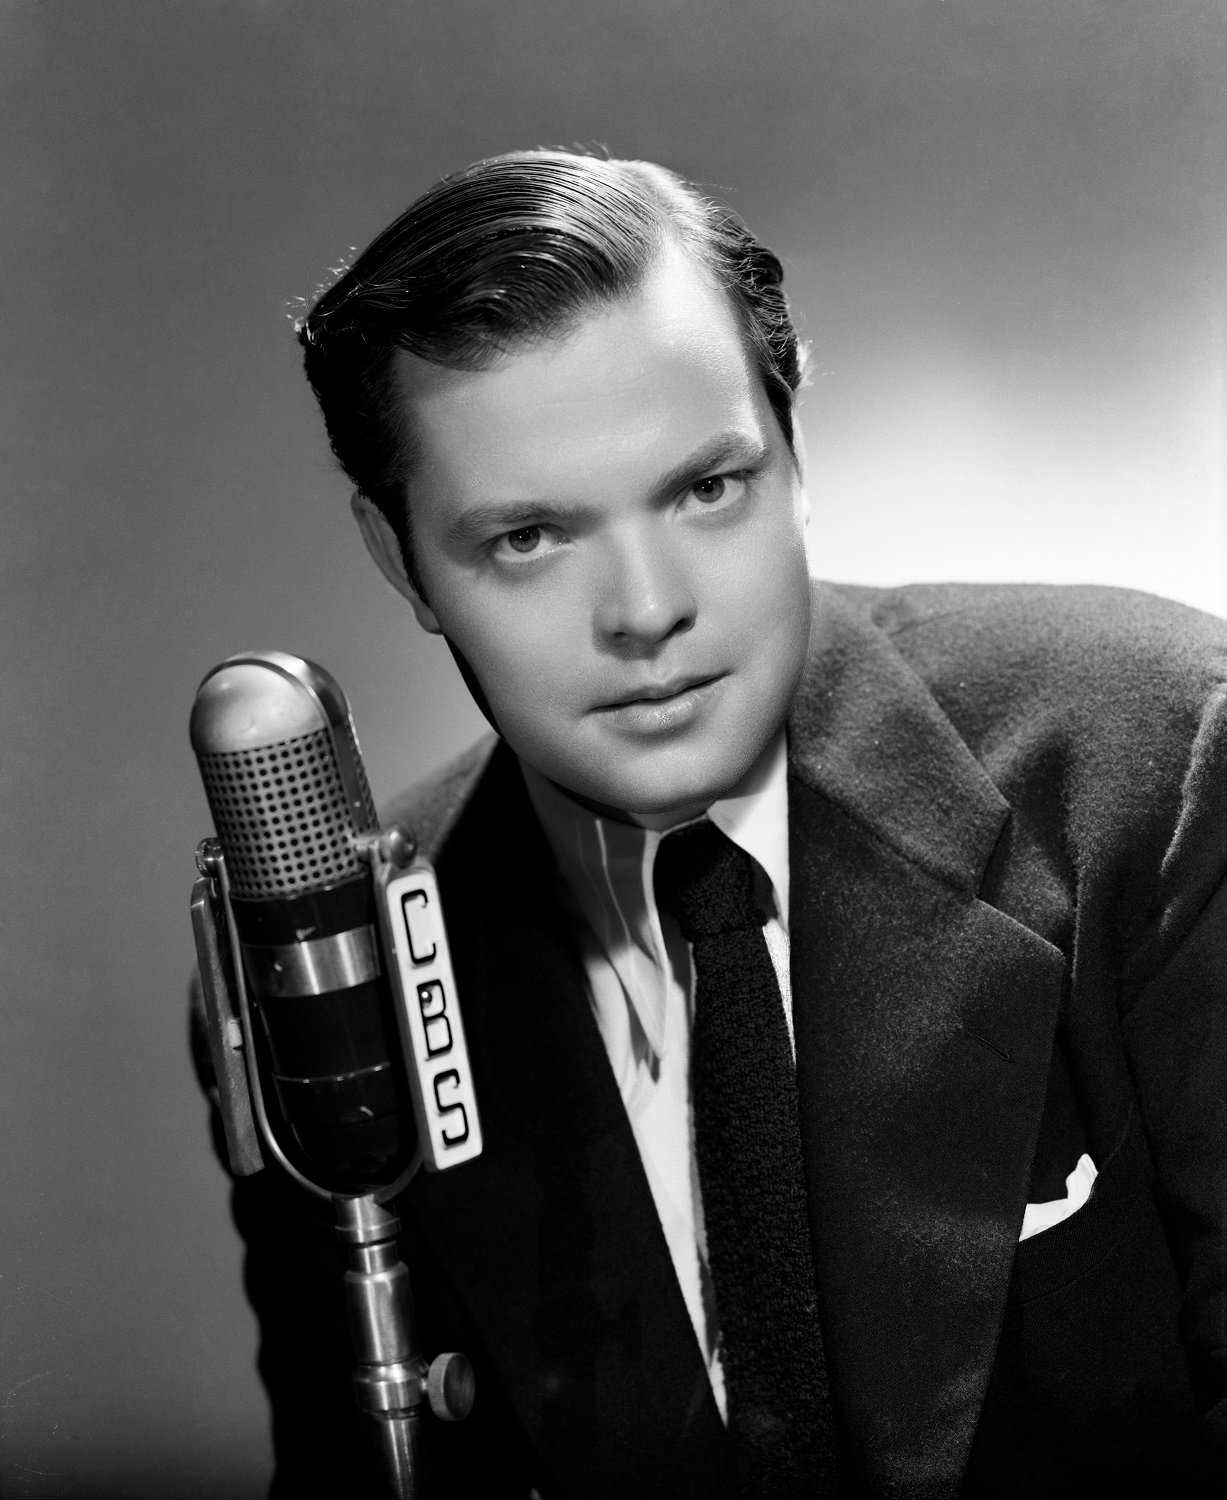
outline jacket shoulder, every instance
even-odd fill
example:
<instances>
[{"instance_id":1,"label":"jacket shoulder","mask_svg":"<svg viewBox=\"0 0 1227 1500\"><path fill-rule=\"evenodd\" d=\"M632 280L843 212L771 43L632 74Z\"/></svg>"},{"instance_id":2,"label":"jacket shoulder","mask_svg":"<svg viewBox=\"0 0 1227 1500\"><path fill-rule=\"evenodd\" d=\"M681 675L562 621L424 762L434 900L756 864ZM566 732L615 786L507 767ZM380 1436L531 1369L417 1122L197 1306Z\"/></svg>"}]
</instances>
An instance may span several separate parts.
<instances>
[{"instance_id":1,"label":"jacket shoulder","mask_svg":"<svg viewBox=\"0 0 1227 1500\"><path fill-rule=\"evenodd\" d=\"M884 588L832 583L824 587L869 615L876 626L898 643L917 630L995 651L1011 642L1024 651L1059 641L1071 652L1116 646L1133 655L1141 648L1173 653L1176 660L1206 647L1227 649L1227 620L1159 596L1132 589L1097 585L936 583Z\"/></svg>"},{"instance_id":2,"label":"jacket shoulder","mask_svg":"<svg viewBox=\"0 0 1227 1500\"><path fill-rule=\"evenodd\" d=\"M1139 981L1169 958L1222 879L1227 827L1227 623L1206 613L1136 591L1086 586L921 585L892 589L835 589L841 603L872 623L924 686L1012 808L1015 839L1032 838L1053 869L1064 870L1079 891L1105 891L1116 909L1117 952L1131 955Z\"/></svg>"},{"instance_id":3,"label":"jacket shoulder","mask_svg":"<svg viewBox=\"0 0 1227 1500\"><path fill-rule=\"evenodd\" d=\"M1098 586L936 584L884 589L837 586L833 590L870 618L954 718L975 721L977 705L997 725L1042 711L1084 728L1119 728L1135 741L1167 726L1180 738L1194 726L1214 689L1227 680L1227 622L1196 609L1138 591ZM965 723L974 738L977 725Z\"/></svg>"},{"instance_id":4,"label":"jacket shoulder","mask_svg":"<svg viewBox=\"0 0 1227 1500\"><path fill-rule=\"evenodd\" d=\"M499 741L495 735L487 734L441 768L396 796L383 810L382 823L398 822L407 826L416 835L419 851L432 862L436 859L479 782Z\"/></svg>"}]
</instances>

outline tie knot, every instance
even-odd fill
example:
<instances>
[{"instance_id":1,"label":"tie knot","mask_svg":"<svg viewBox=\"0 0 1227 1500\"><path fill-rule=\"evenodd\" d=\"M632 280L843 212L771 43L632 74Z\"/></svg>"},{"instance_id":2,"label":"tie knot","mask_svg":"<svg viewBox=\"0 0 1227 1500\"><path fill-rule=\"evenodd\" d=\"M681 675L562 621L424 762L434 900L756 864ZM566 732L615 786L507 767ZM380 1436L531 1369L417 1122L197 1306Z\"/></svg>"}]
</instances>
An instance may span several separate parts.
<instances>
[{"instance_id":1,"label":"tie knot","mask_svg":"<svg viewBox=\"0 0 1227 1500\"><path fill-rule=\"evenodd\" d=\"M702 821L668 834L662 841L656 855L654 881L658 904L676 918L688 942L737 930L760 930L765 919L755 899L754 884L755 863L752 857L732 841L706 817Z\"/></svg>"}]
</instances>

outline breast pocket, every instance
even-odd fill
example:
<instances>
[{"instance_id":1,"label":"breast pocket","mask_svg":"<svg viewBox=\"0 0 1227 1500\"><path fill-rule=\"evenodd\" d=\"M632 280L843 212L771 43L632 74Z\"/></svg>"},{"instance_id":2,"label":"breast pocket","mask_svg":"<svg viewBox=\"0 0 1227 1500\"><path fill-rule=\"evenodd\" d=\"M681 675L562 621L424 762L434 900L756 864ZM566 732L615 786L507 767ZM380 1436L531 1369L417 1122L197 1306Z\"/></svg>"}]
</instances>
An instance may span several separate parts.
<instances>
[{"instance_id":1,"label":"breast pocket","mask_svg":"<svg viewBox=\"0 0 1227 1500\"><path fill-rule=\"evenodd\" d=\"M995 1497L1080 1495L1087 1492L1202 1495L1203 1488L1167 1478L1197 1471L1196 1412L1179 1326L1180 1284L1155 1201L1149 1155L1139 1123L1131 1117L1118 1144L1104 1160L1085 1204L1060 1223L1018 1244L1001 1333L965 1493ZM1014 1452L1023 1435L1029 1457L1028 1480L1018 1489L1002 1482L1003 1454Z\"/></svg>"},{"instance_id":2,"label":"breast pocket","mask_svg":"<svg viewBox=\"0 0 1227 1500\"><path fill-rule=\"evenodd\" d=\"M1119 1139L1098 1168L1083 1201L1056 1222L1044 1225L1020 1240L1016 1253L1009 1294L1010 1304L1016 1306L1050 1295L1082 1278L1104 1270L1118 1248L1138 1230L1144 1219L1159 1228L1152 1192L1153 1175L1144 1137L1133 1109ZM1043 1215L1033 1215L1031 1224L1042 1223ZM1074 1174L1070 1173L1076 1196L1079 1190Z\"/></svg>"},{"instance_id":3,"label":"breast pocket","mask_svg":"<svg viewBox=\"0 0 1227 1500\"><path fill-rule=\"evenodd\" d=\"M1052 1229L1083 1208L1089 1200L1097 1175L1097 1170L1089 1154L1083 1153L1065 1180L1066 1197L1052 1201L1027 1204L1019 1237L1020 1242Z\"/></svg>"}]
</instances>

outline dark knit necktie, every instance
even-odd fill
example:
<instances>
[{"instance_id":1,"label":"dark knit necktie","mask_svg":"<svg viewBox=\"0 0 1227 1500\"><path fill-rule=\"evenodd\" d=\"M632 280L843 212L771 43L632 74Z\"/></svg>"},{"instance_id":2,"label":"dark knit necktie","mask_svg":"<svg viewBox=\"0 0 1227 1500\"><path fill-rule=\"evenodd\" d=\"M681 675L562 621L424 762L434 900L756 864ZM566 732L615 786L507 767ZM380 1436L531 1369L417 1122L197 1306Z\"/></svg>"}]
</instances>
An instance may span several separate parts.
<instances>
[{"instance_id":1,"label":"dark knit necktie","mask_svg":"<svg viewBox=\"0 0 1227 1500\"><path fill-rule=\"evenodd\" d=\"M695 1002L690 1071L696 1150L706 1229L707 1252L719 1319L728 1404L728 1426L739 1496L777 1499L834 1494L837 1454L819 1322L801 1154L795 1071L780 993L754 894L754 861L707 819L666 836L656 856L655 882L658 904L674 915L693 950Z\"/></svg>"}]
</instances>

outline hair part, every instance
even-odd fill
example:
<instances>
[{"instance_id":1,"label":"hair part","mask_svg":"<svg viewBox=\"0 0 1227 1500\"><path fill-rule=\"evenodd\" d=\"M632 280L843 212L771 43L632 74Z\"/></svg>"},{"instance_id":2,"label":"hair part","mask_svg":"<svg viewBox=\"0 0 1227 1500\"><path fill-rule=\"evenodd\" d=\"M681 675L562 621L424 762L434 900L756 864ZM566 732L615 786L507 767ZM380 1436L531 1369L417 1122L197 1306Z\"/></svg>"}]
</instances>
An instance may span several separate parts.
<instances>
[{"instance_id":1,"label":"hair part","mask_svg":"<svg viewBox=\"0 0 1227 1500\"><path fill-rule=\"evenodd\" d=\"M440 181L406 209L317 299L296 327L307 376L321 408L333 452L347 475L392 524L412 577L411 517L406 494L416 455L395 368L400 350L450 370L480 370L530 344L564 336L588 311L635 292L669 241L680 246L731 300L748 352L790 449L794 449L793 399L803 377L803 356L783 292L781 263L733 214L675 174L655 164L556 151L523 151L482 160Z\"/></svg>"}]
</instances>

